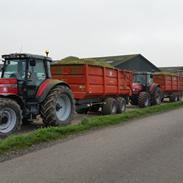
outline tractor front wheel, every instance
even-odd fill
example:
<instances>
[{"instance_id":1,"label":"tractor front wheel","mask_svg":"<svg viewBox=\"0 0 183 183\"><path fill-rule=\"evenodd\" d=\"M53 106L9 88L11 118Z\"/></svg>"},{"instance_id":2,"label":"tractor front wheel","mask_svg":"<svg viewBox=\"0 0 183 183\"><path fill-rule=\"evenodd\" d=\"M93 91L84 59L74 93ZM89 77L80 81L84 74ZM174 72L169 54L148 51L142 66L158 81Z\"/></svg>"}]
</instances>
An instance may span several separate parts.
<instances>
[{"instance_id":1,"label":"tractor front wheel","mask_svg":"<svg viewBox=\"0 0 183 183\"><path fill-rule=\"evenodd\" d=\"M145 92L141 92L139 95L138 99L138 103L139 107L144 108L142 107L146 107L150 105L150 98L149 93Z\"/></svg>"},{"instance_id":2,"label":"tractor front wheel","mask_svg":"<svg viewBox=\"0 0 183 183\"><path fill-rule=\"evenodd\" d=\"M22 112L20 107L14 100L2 98L0 100L0 136L4 137L7 136L20 129L22 122Z\"/></svg>"},{"instance_id":3,"label":"tractor front wheel","mask_svg":"<svg viewBox=\"0 0 183 183\"><path fill-rule=\"evenodd\" d=\"M43 119L43 123L47 125L47 126L51 125L55 126L61 125L65 125L70 123L72 119L74 112L74 101L72 93L68 87L62 86L58 86L56 87L50 91L44 102L42 103L41 108L41 115Z\"/></svg>"}]
</instances>

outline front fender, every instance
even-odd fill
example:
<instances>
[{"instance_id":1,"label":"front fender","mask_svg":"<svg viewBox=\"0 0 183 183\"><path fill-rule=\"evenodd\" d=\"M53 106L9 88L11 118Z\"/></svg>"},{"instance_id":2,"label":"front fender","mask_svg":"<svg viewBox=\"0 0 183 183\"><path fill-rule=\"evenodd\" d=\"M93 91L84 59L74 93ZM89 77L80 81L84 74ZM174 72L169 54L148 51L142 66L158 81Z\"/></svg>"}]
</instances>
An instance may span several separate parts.
<instances>
[{"instance_id":1,"label":"front fender","mask_svg":"<svg viewBox=\"0 0 183 183\"><path fill-rule=\"evenodd\" d=\"M48 79L44 81L40 86L36 94L36 98L38 99L39 103L43 102L45 98L46 98L50 91L52 89L59 85L63 85L68 87L69 88L71 87L66 83L64 81L53 79Z\"/></svg>"}]
</instances>

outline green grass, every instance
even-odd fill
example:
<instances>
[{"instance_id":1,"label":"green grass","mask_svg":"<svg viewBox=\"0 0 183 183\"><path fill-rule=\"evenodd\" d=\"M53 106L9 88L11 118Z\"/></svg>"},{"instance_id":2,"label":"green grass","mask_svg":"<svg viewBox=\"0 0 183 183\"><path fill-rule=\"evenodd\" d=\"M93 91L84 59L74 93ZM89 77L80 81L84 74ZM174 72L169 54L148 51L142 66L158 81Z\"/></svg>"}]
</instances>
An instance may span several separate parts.
<instances>
[{"instance_id":1,"label":"green grass","mask_svg":"<svg viewBox=\"0 0 183 183\"><path fill-rule=\"evenodd\" d=\"M95 128L100 128L105 126L117 124L127 120L141 117L146 116L151 114L165 111L176 108L180 106L183 106L183 101L178 102L162 104L163 105L152 106L147 108L139 109L135 109L131 111L126 112L122 114L92 117L86 118L81 121L81 123L77 124L67 125L69 126L58 127L42 128L23 135L14 135L10 136L5 139L1 139L0 142L0 154L3 154L7 152L25 148L36 144L62 139L72 134L76 134L81 132Z\"/></svg>"}]
</instances>

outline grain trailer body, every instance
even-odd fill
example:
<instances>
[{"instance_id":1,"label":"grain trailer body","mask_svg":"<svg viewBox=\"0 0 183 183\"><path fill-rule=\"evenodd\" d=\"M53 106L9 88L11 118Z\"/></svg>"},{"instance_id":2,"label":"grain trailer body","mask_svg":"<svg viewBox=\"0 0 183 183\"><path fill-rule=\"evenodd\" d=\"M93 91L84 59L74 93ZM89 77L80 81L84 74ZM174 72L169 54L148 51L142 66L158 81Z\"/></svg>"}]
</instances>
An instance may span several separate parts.
<instances>
[{"instance_id":1,"label":"grain trailer body","mask_svg":"<svg viewBox=\"0 0 183 183\"><path fill-rule=\"evenodd\" d=\"M119 113L124 111L126 107L126 103L128 102L128 98L132 93L132 81L133 77L131 71L117 69L100 66L91 65L85 64L52 64L51 67L52 78L62 80L66 82L70 85L72 91L76 102L76 106L77 112L82 113L86 113L89 111L95 112L102 108L102 113L105 114Z\"/></svg>"},{"instance_id":2,"label":"grain trailer body","mask_svg":"<svg viewBox=\"0 0 183 183\"><path fill-rule=\"evenodd\" d=\"M169 98L171 102L172 101L176 101L181 99L182 98L183 88L183 77L181 76L176 75L169 73L156 73L154 74L153 75L153 80L160 85L160 87L162 95L162 99L165 98Z\"/></svg>"}]
</instances>

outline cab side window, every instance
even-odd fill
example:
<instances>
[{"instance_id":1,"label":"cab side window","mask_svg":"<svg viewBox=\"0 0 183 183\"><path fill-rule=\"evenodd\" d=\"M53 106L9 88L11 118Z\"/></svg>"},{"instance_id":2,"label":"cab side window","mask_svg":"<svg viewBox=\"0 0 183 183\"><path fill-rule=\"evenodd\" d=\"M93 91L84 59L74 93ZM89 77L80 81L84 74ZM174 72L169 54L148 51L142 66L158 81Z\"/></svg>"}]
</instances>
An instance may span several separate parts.
<instances>
[{"instance_id":1,"label":"cab side window","mask_svg":"<svg viewBox=\"0 0 183 183\"><path fill-rule=\"evenodd\" d=\"M46 79L46 74L44 64L45 63L41 60L36 60L35 62L35 66L33 66L29 65L29 72L31 73L31 77L32 83L33 81L35 85L38 86Z\"/></svg>"}]
</instances>

